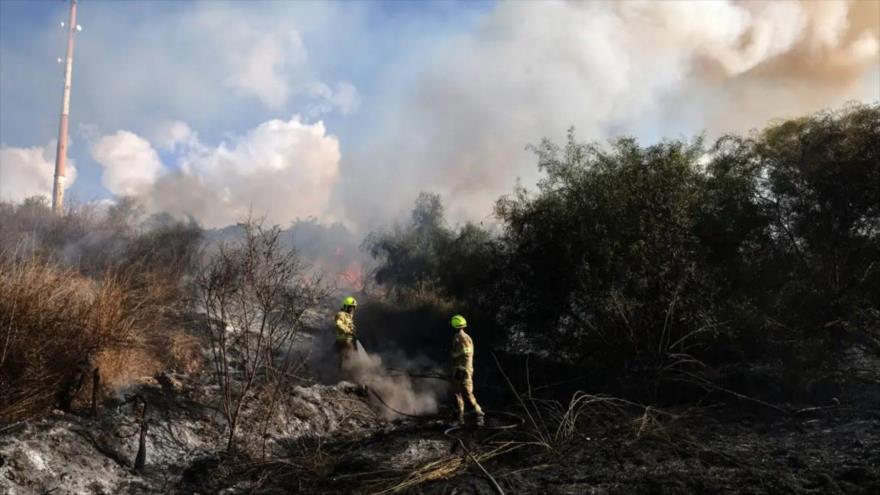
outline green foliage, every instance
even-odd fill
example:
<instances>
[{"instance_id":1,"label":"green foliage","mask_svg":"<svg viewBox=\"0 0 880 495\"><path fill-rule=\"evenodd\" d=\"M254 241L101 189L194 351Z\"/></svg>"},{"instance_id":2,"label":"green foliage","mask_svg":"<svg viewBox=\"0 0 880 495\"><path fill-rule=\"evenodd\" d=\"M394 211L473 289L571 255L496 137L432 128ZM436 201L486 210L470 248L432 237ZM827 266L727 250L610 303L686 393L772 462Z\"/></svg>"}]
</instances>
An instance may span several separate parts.
<instances>
[{"instance_id":1,"label":"green foliage","mask_svg":"<svg viewBox=\"0 0 880 495\"><path fill-rule=\"evenodd\" d=\"M694 233L697 207L703 202L703 178L696 163L702 154L701 143L670 142L642 148L632 139L615 140L608 149L577 143L571 132L563 148L546 141L534 149L547 176L538 184L538 194L533 196L524 190L497 202L497 213L505 225L504 244L508 247L510 284L516 295L510 317L523 327L523 337L532 344L572 359L615 348L615 358L632 359L685 350L685 334L712 326L713 320L701 310L712 298L715 290L708 279L699 239Z\"/></svg>"},{"instance_id":2,"label":"green foliage","mask_svg":"<svg viewBox=\"0 0 880 495\"><path fill-rule=\"evenodd\" d=\"M411 223L371 237L367 246L380 263L376 280L399 294L429 290L462 307L482 311L482 322L518 351L537 351L571 362L590 362L617 369L645 366L668 371L698 358L712 363L742 357L803 361L821 357L829 346L851 341L880 350L880 151L880 106L860 105L775 124L746 137L725 136L708 149L700 139L643 146L628 137L604 145L578 142L572 130L562 147L546 139L532 148L544 175L533 192L520 187L496 203L496 215L503 229L498 237L472 224L454 230L445 225L440 197L423 193L416 204Z\"/></svg>"},{"instance_id":3,"label":"green foliage","mask_svg":"<svg viewBox=\"0 0 880 495\"><path fill-rule=\"evenodd\" d=\"M417 200L409 223L405 225L397 225L388 231L372 233L365 241L364 246L380 263L375 276L377 282L389 288L394 296L403 297L435 291L444 296L465 299L476 297L470 290L475 284L474 280L486 271L487 263L493 261L492 250L493 240L488 232L476 225L469 223L456 230L447 226L444 219L444 209L439 195L422 192Z\"/></svg>"},{"instance_id":4,"label":"green foliage","mask_svg":"<svg viewBox=\"0 0 880 495\"><path fill-rule=\"evenodd\" d=\"M443 208L439 196L421 192L413 211L410 223L404 226L397 225L387 232L374 233L365 240L365 246L372 256L382 263L375 274L377 282L387 286L393 291L400 291L406 289L422 292L434 285L437 281L437 275L443 250L449 245L452 234L445 225L443 217Z\"/></svg>"},{"instance_id":5,"label":"green foliage","mask_svg":"<svg viewBox=\"0 0 880 495\"><path fill-rule=\"evenodd\" d=\"M765 311L785 332L814 338L826 345L854 339L879 349L880 325L878 263L880 256L880 107L875 106L851 106L835 113L826 113L780 123L750 139L746 161L759 165L760 177L754 201L770 221L766 229L762 256L745 257L745 263L772 274L772 280L752 280L752 287L758 287L769 301Z\"/></svg>"}]
</instances>

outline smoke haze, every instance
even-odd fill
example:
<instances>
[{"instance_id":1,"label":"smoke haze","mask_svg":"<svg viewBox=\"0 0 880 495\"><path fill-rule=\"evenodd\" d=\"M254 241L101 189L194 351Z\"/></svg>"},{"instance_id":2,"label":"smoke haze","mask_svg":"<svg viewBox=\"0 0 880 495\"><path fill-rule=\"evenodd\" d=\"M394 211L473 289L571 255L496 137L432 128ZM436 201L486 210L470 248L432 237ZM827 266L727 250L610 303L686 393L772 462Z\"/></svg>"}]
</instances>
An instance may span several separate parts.
<instances>
[{"instance_id":1,"label":"smoke haze","mask_svg":"<svg viewBox=\"0 0 880 495\"><path fill-rule=\"evenodd\" d=\"M360 235L408 211L420 190L442 194L451 221L487 219L494 201L520 180L529 187L539 174L525 146L546 136L559 141L571 125L581 139L601 140L627 133L648 142L704 133L711 137L763 126L770 119L804 114L853 100L880 100L880 1L640 1L619 2L498 2L470 15L457 29L439 29L421 18L382 18L382 36L369 32L371 4L303 4L271 2L252 9L212 2L176 6L173 20L120 28L120 10L97 4L92 9L101 32L127 41L113 45L85 35L81 53L94 55L77 68L84 97L73 104L89 159L100 166L93 174L110 194L137 196L149 211L192 216L208 228L229 225L251 212L285 226L299 217L341 222ZM3 145L0 169L0 197L16 199L51 190L52 149ZM131 53L139 53L139 63L113 77L94 69L96 52L108 64L131 65ZM377 58L384 64L368 78L347 78ZM241 115L246 126L224 127L224 122ZM321 69L336 63L337 71L329 77ZM11 52L4 50L4 59L24 63Z\"/></svg>"},{"instance_id":2,"label":"smoke haze","mask_svg":"<svg viewBox=\"0 0 880 495\"><path fill-rule=\"evenodd\" d=\"M252 213L266 217L270 223L284 224L294 219L317 214L326 210L331 190L338 177L340 153L337 138L327 135L323 123L305 124L298 115L288 121L274 120L264 122L243 136L235 136L215 146L204 145L185 123L173 122L158 132L157 146L180 151L174 167L162 163L154 146L146 139L126 131L101 137L91 146L91 155L103 168L102 183L115 194L137 197L149 211L192 216L209 228L231 225Z\"/></svg>"},{"instance_id":3,"label":"smoke haze","mask_svg":"<svg viewBox=\"0 0 880 495\"><path fill-rule=\"evenodd\" d=\"M651 140L707 132L710 136L757 127L774 118L807 113L851 99L875 100L880 98L878 48L880 32L880 3L831 1L713 2L628 1L616 3L594 2L499 2L474 31L432 47L418 73L402 85L391 80L379 106L385 126L378 130L372 143L343 162L343 197L347 214L365 223L401 212L422 189L437 192L448 198L453 219L482 218L499 195L508 193L519 176L528 186L537 176L533 158L522 149L546 136L559 140L572 124L582 139L602 139L626 132Z\"/></svg>"},{"instance_id":4,"label":"smoke haze","mask_svg":"<svg viewBox=\"0 0 880 495\"><path fill-rule=\"evenodd\" d=\"M300 351L308 357L308 368L314 372L321 382L332 384L344 379L372 389L388 406L407 414L432 414L438 412L440 403L447 397L449 390L447 382L439 379L414 379L401 370L431 369L445 371L445 363L437 363L422 353L425 349L417 348L418 354L411 354L387 346L377 349L365 349L359 344L360 351L347 360L344 370L339 369L339 358L335 350L334 330L331 325L324 323L330 318L329 314L321 315L324 321L316 320L315 325L316 334L300 342ZM375 403L376 409L389 420L399 415L380 403ZM393 340L393 336L386 335L386 341ZM409 342L396 342L404 345Z\"/></svg>"},{"instance_id":5,"label":"smoke haze","mask_svg":"<svg viewBox=\"0 0 880 495\"><path fill-rule=\"evenodd\" d=\"M438 412L438 401L445 391L445 387L441 387L441 382L434 380L426 381L418 386L414 382L408 375L402 374L391 375L387 370L380 355L360 352L347 365L346 370L355 382L367 387L377 394L390 407L409 415L419 415L432 414ZM397 412L382 407L383 416L390 419L398 416Z\"/></svg>"},{"instance_id":6,"label":"smoke haze","mask_svg":"<svg viewBox=\"0 0 880 495\"><path fill-rule=\"evenodd\" d=\"M54 180L55 152L56 142L52 141L45 146L24 148L5 146L0 146L0 200L18 202L32 196L40 196L50 201ZM74 162L68 160L67 167L65 189L69 189L76 181L77 170Z\"/></svg>"}]
</instances>

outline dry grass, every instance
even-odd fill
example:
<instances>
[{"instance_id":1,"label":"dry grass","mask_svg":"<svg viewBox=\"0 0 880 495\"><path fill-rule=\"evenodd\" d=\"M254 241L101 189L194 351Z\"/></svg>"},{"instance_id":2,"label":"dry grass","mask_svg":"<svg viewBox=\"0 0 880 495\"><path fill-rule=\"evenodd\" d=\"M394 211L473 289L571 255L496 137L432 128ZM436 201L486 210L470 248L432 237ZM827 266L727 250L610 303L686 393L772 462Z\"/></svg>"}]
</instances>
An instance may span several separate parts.
<instances>
[{"instance_id":1,"label":"dry grass","mask_svg":"<svg viewBox=\"0 0 880 495\"><path fill-rule=\"evenodd\" d=\"M163 364L151 350L142 348L118 348L114 347L101 350L97 354L93 363L99 370L101 386L107 389L117 389L153 376L163 369Z\"/></svg>"},{"instance_id":2,"label":"dry grass","mask_svg":"<svg viewBox=\"0 0 880 495\"><path fill-rule=\"evenodd\" d=\"M22 260L11 256L0 256L0 420L10 421L40 415L56 407L69 408L94 367L99 367L102 380L107 385L120 386L143 374L155 371L165 352L157 353L151 344L162 331L169 298L164 286L132 273L107 271L96 280L85 277L74 270L34 257Z\"/></svg>"},{"instance_id":3,"label":"dry grass","mask_svg":"<svg viewBox=\"0 0 880 495\"><path fill-rule=\"evenodd\" d=\"M292 487L297 482L305 480L309 483L331 483L341 493L363 493L373 495L387 495L399 493L420 493L417 487L428 482L451 479L459 475L475 463L481 464L525 446L522 442L508 441L485 441L464 451L449 454L434 460L409 468L378 466L373 470L357 470L350 472L339 472L337 463L350 448L350 444L322 445L322 439L313 437L301 442L291 456L283 459L274 459L249 464L243 472L250 478L259 478L261 483L270 479L274 485Z\"/></svg>"},{"instance_id":4,"label":"dry grass","mask_svg":"<svg viewBox=\"0 0 880 495\"><path fill-rule=\"evenodd\" d=\"M533 395L528 371L526 375L527 390L522 394L517 390L496 357L495 360L497 367L517 401L525 418L523 433L531 440L527 443L556 451L595 432L622 428L629 429L636 438L665 435L666 424L677 419L678 416L654 407L641 404L621 398L598 394L589 394L582 391L575 392L567 404L554 400L537 398Z\"/></svg>"},{"instance_id":5,"label":"dry grass","mask_svg":"<svg viewBox=\"0 0 880 495\"><path fill-rule=\"evenodd\" d=\"M166 353L164 363L166 368L177 372L192 375L198 374L202 371L205 360L203 354L204 345L202 341L194 335L182 330L170 330L161 334L157 340L156 344L157 348L164 349Z\"/></svg>"},{"instance_id":6,"label":"dry grass","mask_svg":"<svg viewBox=\"0 0 880 495\"><path fill-rule=\"evenodd\" d=\"M199 247L202 232L193 224L165 219L145 218L135 201L123 199L101 214L88 206L69 206L64 215L53 214L46 201L35 197L18 204L0 202L0 421L37 416L55 407L66 409L91 386L91 372L98 367L102 390L124 385L165 368L189 373L198 371L202 360L199 341L182 331L169 330L169 318L177 314L187 299L182 291Z\"/></svg>"},{"instance_id":7,"label":"dry grass","mask_svg":"<svg viewBox=\"0 0 880 495\"><path fill-rule=\"evenodd\" d=\"M366 491L373 495L387 495L406 492L426 482L452 478L467 468L469 461L466 455L455 455L445 457L425 464L413 470L401 479L395 479L391 481L380 480L370 483L371 487ZM474 450L470 452L477 463L482 463L523 446L514 442L504 442L479 451Z\"/></svg>"}]
</instances>

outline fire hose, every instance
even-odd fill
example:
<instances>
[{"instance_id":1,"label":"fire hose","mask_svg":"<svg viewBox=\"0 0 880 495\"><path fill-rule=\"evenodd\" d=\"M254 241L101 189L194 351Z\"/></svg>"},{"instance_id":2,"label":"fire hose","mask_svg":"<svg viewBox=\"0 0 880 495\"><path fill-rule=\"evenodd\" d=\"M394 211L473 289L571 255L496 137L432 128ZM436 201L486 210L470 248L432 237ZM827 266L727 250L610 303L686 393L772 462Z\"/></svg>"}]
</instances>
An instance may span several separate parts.
<instances>
[{"instance_id":1,"label":"fire hose","mask_svg":"<svg viewBox=\"0 0 880 495\"><path fill-rule=\"evenodd\" d=\"M492 475L484 467L467 447L463 439L453 434L454 432L471 430L488 431L501 431L515 429L524 423L524 419L516 414L505 411L486 411L490 416L505 416L514 420L510 423L492 426L478 425L455 425L444 430L444 436L456 441L465 453L481 471L498 495L505 495L504 491ZM411 378L424 379L432 379L449 381L449 377L443 374L434 372L418 374L393 368L387 368L385 373L390 374L406 375ZM368 391L385 407L396 414L410 418L419 420L430 419L424 415L417 415L398 410L389 404L372 388L365 386ZM363 346L357 338L355 342L360 351L365 353Z\"/></svg>"},{"instance_id":2,"label":"fire hose","mask_svg":"<svg viewBox=\"0 0 880 495\"><path fill-rule=\"evenodd\" d=\"M505 411L486 411L490 417L504 416L509 418L513 421L506 424L489 426L481 425L455 425L443 431L444 436L456 441L465 453L481 471L487 480L499 495L505 495L503 490L496 480L477 459L467 447L463 439L453 433L460 431L502 431L515 429L524 423L524 419L518 415ZM428 419L426 416L410 414L399 410L388 404L373 388L365 387L379 402L382 405L391 411L399 415L419 420ZM405 373L414 378L449 379L438 375L414 375Z\"/></svg>"},{"instance_id":3,"label":"fire hose","mask_svg":"<svg viewBox=\"0 0 880 495\"><path fill-rule=\"evenodd\" d=\"M470 451L467 447L465 443L460 437L453 435L453 432L464 430L509 430L517 428L524 423L524 419L515 414L504 411L486 411L493 416L501 415L510 417L516 420L516 422L508 424L493 426L471 425L456 425L449 428L444 431L444 436L456 440L466 454L482 472L498 494L499 495L504 495L504 492L496 480L485 468Z\"/></svg>"}]
</instances>

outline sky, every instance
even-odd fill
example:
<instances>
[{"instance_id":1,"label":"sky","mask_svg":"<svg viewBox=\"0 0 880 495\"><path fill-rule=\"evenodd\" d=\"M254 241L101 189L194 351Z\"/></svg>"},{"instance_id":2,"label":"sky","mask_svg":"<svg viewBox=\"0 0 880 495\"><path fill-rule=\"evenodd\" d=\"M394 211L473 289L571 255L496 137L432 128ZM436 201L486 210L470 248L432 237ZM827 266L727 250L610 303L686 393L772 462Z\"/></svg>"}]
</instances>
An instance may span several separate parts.
<instances>
[{"instance_id":1,"label":"sky","mask_svg":"<svg viewBox=\"0 0 880 495\"><path fill-rule=\"evenodd\" d=\"M601 141L628 134L647 142L705 134L708 138L762 127L773 119L801 115L853 101L880 102L880 1L756 1L496 2L444 1L334 2L112 1L84 0L79 3L71 101L68 197L81 202L135 195L149 211L193 216L207 227L223 227L254 211L281 225L306 216L340 222L361 233L406 213L421 190L442 194L452 221L489 219L494 201L518 183L533 185L539 173L526 146L547 137L561 142L572 125L580 139ZM51 192L63 72L56 59L64 56L67 3L60 1L0 1L0 200L14 201Z\"/></svg>"}]
</instances>

